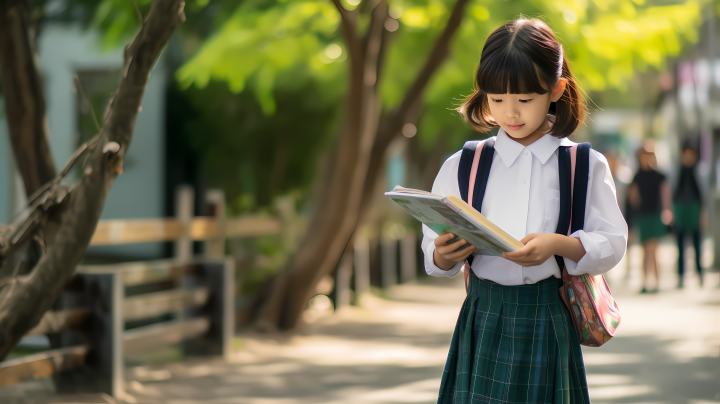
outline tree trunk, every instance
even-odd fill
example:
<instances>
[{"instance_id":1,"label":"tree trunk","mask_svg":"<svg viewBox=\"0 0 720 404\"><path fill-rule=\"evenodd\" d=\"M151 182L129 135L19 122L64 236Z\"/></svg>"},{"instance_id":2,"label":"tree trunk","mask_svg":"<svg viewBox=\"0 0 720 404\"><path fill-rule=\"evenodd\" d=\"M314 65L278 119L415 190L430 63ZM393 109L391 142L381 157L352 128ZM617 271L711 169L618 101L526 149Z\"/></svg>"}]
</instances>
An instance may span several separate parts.
<instances>
[{"instance_id":1,"label":"tree trunk","mask_svg":"<svg viewBox=\"0 0 720 404\"><path fill-rule=\"evenodd\" d=\"M176 26L184 21L183 2L179 0L155 0L146 20L134 40L126 47L122 77L100 136L99 145L92 152L88 166L79 182L72 188L54 214L60 219L57 235L28 277L14 279L0 286L0 359L4 358L23 336L38 323L44 312L48 310L56 300L65 284L82 258L95 229L111 186L117 176L122 173L123 160L131 140L137 116L152 68L155 62ZM17 161L24 157L16 155Z\"/></svg>"},{"instance_id":2,"label":"tree trunk","mask_svg":"<svg viewBox=\"0 0 720 404\"><path fill-rule=\"evenodd\" d=\"M303 238L295 255L284 272L277 277L268 299L261 307L261 313L257 326L267 329L292 329L297 325L314 288L320 278L333 270L357 224L357 215L362 188L357 185L363 183L380 112L380 106L377 94L377 62L380 56L383 26L387 13L387 4L382 0L372 11L371 20L366 40L361 42L355 35L355 24L356 14L349 13L336 3L342 18L343 33L348 45L350 61L350 88L348 92L348 107L342 136L332 163L329 179L323 186L319 197L318 212L324 213L313 215L309 228L313 230ZM360 47L364 41L365 50Z\"/></svg>"},{"instance_id":3,"label":"tree trunk","mask_svg":"<svg viewBox=\"0 0 720 404\"><path fill-rule=\"evenodd\" d=\"M383 0L374 8L364 54L357 51L358 43L355 34L355 14L346 11L334 0L342 17L343 33L349 49L350 69L350 88L348 96L345 124L334 161L329 167L331 171L330 180L323 184L318 201L318 209L313 213L308 232L301 242L298 250L285 269L274 279L270 294L260 307L257 323L258 328L288 330L297 326L319 279L333 270L356 229L369 192L368 186L374 183L387 148L420 100L424 89L432 76L447 56L450 42L462 19L462 13L468 0L458 0L443 32L437 41L426 62L398 108L379 121L381 107L377 92L383 45L383 24L387 14L387 5Z\"/></svg>"},{"instance_id":4,"label":"tree trunk","mask_svg":"<svg viewBox=\"0 0 720 404\"><path fill-rule=\"evenodd\" d=\"M45 103L37 65L37 58L33 42L30 37L26 9L23 1L5 1L0 4L0 77L4 90L6 119L8 123L10 141L15 159L15 163L22 177L26 193L29 197L44 184L54 178L56 173L48 142L48 128Z\"/></svg>"}]
</instances>

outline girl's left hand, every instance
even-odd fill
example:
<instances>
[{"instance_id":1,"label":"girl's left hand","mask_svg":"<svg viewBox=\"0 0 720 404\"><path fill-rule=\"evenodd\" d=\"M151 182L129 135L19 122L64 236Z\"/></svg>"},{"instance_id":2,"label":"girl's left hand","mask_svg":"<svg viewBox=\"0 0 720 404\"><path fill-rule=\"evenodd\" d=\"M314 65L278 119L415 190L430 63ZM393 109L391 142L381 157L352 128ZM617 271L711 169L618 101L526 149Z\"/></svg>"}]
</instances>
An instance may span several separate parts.
<instances>
[{"instance_id":1,"label":"girl's left hand","mask_svg":"<svg viewBox=\"0 0 720 404\"><path fill-rule=\"evenodd\" d=\"M557 244L557 234L533 233L520 240L525 246L518 250L502 254L503 258L507 259L522 266L531 266L540 265L556 254L555 247Z\"/></svg>"}]
</instances>

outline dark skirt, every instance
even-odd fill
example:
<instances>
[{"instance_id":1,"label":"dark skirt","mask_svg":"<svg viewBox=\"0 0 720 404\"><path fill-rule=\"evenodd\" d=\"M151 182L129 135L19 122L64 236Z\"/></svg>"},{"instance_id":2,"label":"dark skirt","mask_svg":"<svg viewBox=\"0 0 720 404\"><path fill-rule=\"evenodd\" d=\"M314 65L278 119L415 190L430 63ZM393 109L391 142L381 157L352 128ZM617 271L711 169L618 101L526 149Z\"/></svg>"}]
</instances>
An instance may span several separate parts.
<instances>
[{"instance_id":1,"label":"dark skirt","mask_svg":"<svg viewBox=\"0 0 720 404\"><path fill-rule=\"evenodd\" d=\"M680 232L695 232L700 230L700 223L701 203L698 201L676 201L673 206L674 210L674 225L676 230Z\"/></svg>"},{"instance_id":2,"label":"dark skirt","mask_svg":"<svg viewBox=\"0 0 720 404\"><path fill-rule=\"evenodd\" d=\"M559 297L560 280L552 277L531 285L505 286L490 281L482 280L471 273L467 297L464 302L456 325L442 378L438 404L478 403L497 404L522 403L589 404L588 390L580 345L568 312Z\"/></svg>"},{"instance_id":3,"label":"dark skirt","mask_svg":"<svg viewBox=\"0 0 720 404\"><path fill-rule=\"evenodd\" d=\"M639 228L640 238L641 242L656 239L664 236L668 233L667 226L661 221L661 212L655 213L639 213L635 219Z\"/></svg>"}]
</instances>

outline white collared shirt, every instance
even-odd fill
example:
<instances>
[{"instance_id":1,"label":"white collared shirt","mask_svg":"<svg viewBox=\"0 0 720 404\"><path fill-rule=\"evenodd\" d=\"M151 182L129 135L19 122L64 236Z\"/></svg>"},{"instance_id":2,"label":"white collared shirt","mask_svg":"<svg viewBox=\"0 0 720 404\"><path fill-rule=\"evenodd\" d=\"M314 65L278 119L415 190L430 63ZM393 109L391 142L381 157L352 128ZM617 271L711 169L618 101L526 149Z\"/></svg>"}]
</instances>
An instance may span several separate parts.
<instances>
[{"instance_id":1,"label":"white collared shirt","mask_svg":"<svg viewBox=\"0 0 720 404\"><path fill-rule=\"evenodd\" d=\"M490 220L518 240L532 233L555 233L558 224L560 194L557 150L559 146L571 146L576 144L566 138L562 139L547 135L526 147L509 138L501 128L496 139L494 156L481 211ZM628 229L617 203L614 183L605 157L592 149L589 158L589 179L584 228L570 235L581 240L586 253L579 262L563 258L569 273L573 275L587 274L596 275L603 274L618 264L626 252ZM475 256L471 269L478 277L506 285L533 284L550 276L561 277L561 270L553 256L541 265L525 267L500 257L488 256ZM434 182L432 192L442 196L453 194L459 197L458 170L461 152L456 152L443 164ZM453 277L462 269L463 261L447 271L437 268L433 258L437 234L423 224L422 248L425 255L425 268L428 275Z\"/></svg>"}]
</instances>

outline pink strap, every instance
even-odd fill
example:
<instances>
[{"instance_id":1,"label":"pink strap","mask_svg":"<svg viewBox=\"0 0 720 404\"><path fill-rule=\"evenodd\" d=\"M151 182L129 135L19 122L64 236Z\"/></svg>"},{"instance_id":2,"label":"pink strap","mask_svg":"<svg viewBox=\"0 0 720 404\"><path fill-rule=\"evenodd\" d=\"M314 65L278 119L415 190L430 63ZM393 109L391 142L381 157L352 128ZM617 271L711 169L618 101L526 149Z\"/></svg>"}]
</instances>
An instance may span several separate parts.
<instances>
[{"instance_id":1,"label":"pink strap","mask_svg":"<svg viewBox=\"0 0 720 404\"><path fill-rule=\"evenodd\" d=\"M570 150L571 156L571 204L570 209L571 211L570 222L568 230L568 236L570 236L572 227L572 209L574 186L574 178L575 174L576 160L577 144L573 145Z\"/></svg>"},{"instance_id":2,"label":"pink strap","mask_svg":"<svg viewBox=\"0 0 720 404\"><path fill-rule=\"evenodd\" d=\"M474 188L479 162L485 141L484 139L483 141L479 142L476 148L474 156L469 180L468 197L468 204L472 206ZM471 268L467 261L466 261L463 266L464 277L466 290L467 292L469 276Z\"/></svg>"},{"instance_id":3,"label":"pink strap","mask_svg":"<svg viewBox=\"0 0 720 404\"><path fill-rule=\"evenodd\" d=\"M468 198L468 205L472 206L474 187L480 158L485 141L484 139L483 141L479 142L476 148L473 161L471 168L471 171L469 179Z\"/></svg>"}]
</instances>

